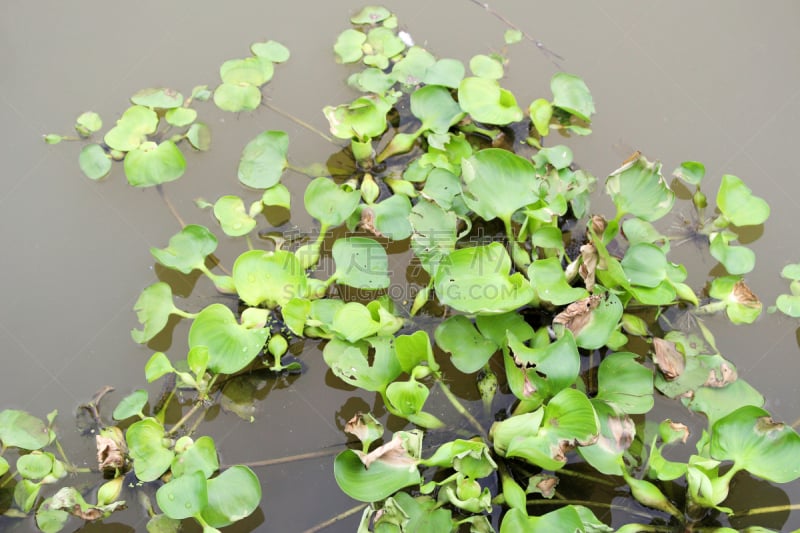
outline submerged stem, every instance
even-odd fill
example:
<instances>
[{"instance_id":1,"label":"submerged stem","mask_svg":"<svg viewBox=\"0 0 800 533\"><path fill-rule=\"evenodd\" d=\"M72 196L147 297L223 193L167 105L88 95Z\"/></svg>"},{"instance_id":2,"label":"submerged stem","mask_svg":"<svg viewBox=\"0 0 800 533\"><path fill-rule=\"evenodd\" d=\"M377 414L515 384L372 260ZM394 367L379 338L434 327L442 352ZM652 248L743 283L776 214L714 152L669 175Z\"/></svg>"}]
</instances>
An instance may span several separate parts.
<instances>
[{"instance_id":1,"label":"submerged stem","mask_svg":"<svg viewBox=\"0 0 800 533\"><path fill-rule=\"evenodd\" d=\"M738 512L734 512L731 516L739 517L773 513L796 510L800 510L800 503L796 503L792 504L788 504L772 506L769 506L754 508L744 511Z\"/></svg>"},{"instance_id":2,"label":"submerged stem","mask_svg":"<svg viewBox=\"0 0 800 533\"><path fill-rule=\"evenodd\" d=\"M204 401L198 400L186 414L167 432L167 435L174 435L195 413L204 406Z\"/></svg>"},{"instance_id":3,"label":"submerged stem","mask_svg":"<svg viewBox=\"0 0 800 533\"><path fill-rule=\"evenodd\" d=\"M327 141L333 143L334 141L332 138L312 125L285 111L269 103L265 102L264 105L269 109L285 117L299 125L315 133Z\"/></svg>"},{"instance_id":4,"label":"submerged stem","mask_svg":"<svg viewBox=\"0 0 800 533\"><path fill-rule=\"evenodd\" d=\"M443 380L437 372L436 376L436 380L442 391L456 410L469 421L469 422L473 427L481 436L484 440L488 441L488 435L486 431L474 416L462 405L460 401L452 392L447 384Z\"/></svg>"},{"instance_id":5,"label":"submerged stem","mask_svg":"<svg viewBox=\"0 0 800 533\"><path fill-rule=\"evenodd\" d=\"M590 500L550 499L530 499L526 501L526 505L581 505L587 507L597 507L623 511L627 514L634 515L649 519L653 518L650 514L632 509L623 505ZM665 526L642 526L641 531L674 531L674 528Z\"/></svg>"},{"instance_id":6,"label":"submerged stem","mask_svg":"<svg viewBox=\"0 0 800 533\"><path fill-rule=\"evenodd\" d=\"M251 467L263 467L300 461L325 457L332 455L339 454L339 446L345 446L345 443L340 444L331 449L322 450L289 456L279 457L279 458L243 463L236 463Z\"/></svg>"},{"instance_id":7,"label":"submerged stem","mask_svg":"<svg viewBox=\"0 0 800 533\"><path fill-rule=\"evenodd\" d=\"M177 210L168 197L161 184L157 184L156 188L159 194L172 214L183 228L187 225L180 215Z\"/></svg>"},{"instance_id":8,"label":"submerged stem","mask_svg":"<svg viewBox=\"0 0 800 533\"><path fill-rule=\"evenodd\" d=\"M315 533L324 529L334 524L338 521L348 517L362 510L368 506L367 502L355 506L333 517L310 528L304 531L304 533Z\"/></svg>"}]
</instances>

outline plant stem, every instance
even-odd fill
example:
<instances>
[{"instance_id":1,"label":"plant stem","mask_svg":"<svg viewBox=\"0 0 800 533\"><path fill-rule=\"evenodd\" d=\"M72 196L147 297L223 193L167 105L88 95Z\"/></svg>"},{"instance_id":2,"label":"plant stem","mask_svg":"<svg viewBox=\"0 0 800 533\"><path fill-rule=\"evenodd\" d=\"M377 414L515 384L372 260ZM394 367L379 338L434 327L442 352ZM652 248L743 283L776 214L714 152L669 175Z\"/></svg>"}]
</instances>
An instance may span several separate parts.
<instances>
[{"instance_id":1,"label":"plant stem","mask_svg":"<svg viewBox=\"0 0 800 533\"><path fill-rule=\"evenodd\" d=\"M727 307L727 301L715 301L717 302L712 302L699 307L693 312L696 314L702 315L713 314L722 311Z\"/></svg>"},{"instance_id":2,"label":"plant stem","mask_svg":"<svg viewBox=\"0 0 800 533\"><path fill-rule=\"evenodd\" d=\"M773 513L796 510L800 510L800 503L796 503L792 504L787 504L754 508L744 511L738 512L734 512L731 516L739 517Z\"/></svg>"},{"instance_id":3,"label":"plant stem","mask_svg":"<svg viewBox=\"0 0 800 533\"><path fill-rule=\"evenodd\" d=\"M269 109L285 117L299 125L317 134L325 140L329 142L334 143L333 139L312 125L285 111L269 103L265 102L264 105Z\"/></svg>"},{"instance_id":4,"label":"plant stem","mask_svg":"<svg viewBox=\"0 0 800 533\"><path fill-rule=\"evenodd\" d=\"M168 431L167 435L172 435L176 433L197 411L203 407L204 403L202 400L197 400L190 410Z\"/></svg>"},{"instance_id":5,"label":"plant stem","mask_svg":"<svg viewBox=\"0 0 800 533\"><path fill-rule=\"evenodd\" d=\"M605 485L611 487L617 487L618 484L600 477L595 476L571 470L566 469L562 469L557 472L558 476L563 474L569 476Z\"/></svg>"},{"instance_id":6,"label":"plant stem","mask_svg":"<svg viewBox=\"0 0 800 533\"><path fill-rule=\"evenodd\" d=\"M484 440L488 441L488 435L484 428L475 418L461 403L459 399L455 396L441 377L440 373L435 373L436 380L442 391L453 406L461 415L465 417L481 436Z\"/></svg>"},{"instance_id":7,"label":"plant stem","mask_svg":"<svg viewBox=\"0 0 800 533\"><path fill-rule=\"evenodd\" d=\"M564 61L563 57L546 47L542 41L536 39L513 23L501 14L494 10L486 3L482 3L478 0L470 0L471 2L484 9L509 27L518 31L529 41L535 45L557 68L561 69L560 65L554 58Z\"/></svg>"},{"instance_id":8,"label":"plant stem","mask_svg":"<svg viewBox=\"0 0 800 533\"><path fill-rule=\"evenodd\" d=\"M550 499L528 499L526 502L527 505L581 505L587 507L605 508L613 510L621 510L629 514L649 519L653 518L650 514L640 511L635 510L625 506L616 504L589 500ZM672 531L675 529L664 526L649 526L655 529L643 529L640 531Z\"/></svg>"},{"instance_id":9,"label":"plant stem","mask_svg":"<svg viewBox=\"0 0 800 533\"><path fill-rule=\"evenodd\" d=\"M348 517L362 510L368 506L368 504L364 503L355 506L339 514L304 531L304 533L315 533L324 529L334 524L338 521Z\"/></svg>"},{"instance_id":10,"label":"plant stem","mask_svg":"<svg viewBox=\"0 0 800 533\"><path fill-rule=\"evenodd\" d=\"M319 458L337 454L340 452L339 448L345 445L345 442L340 445L337 445L333 448L289 456L245 463L236 463L251 467L264 467L306 460Z\"/></svg>"},{"instance_id":11,"label":"plant stem","mask_svg":"<svg viewBox=\"0 0 800 533\"><path fill-rule=\"evenodd\" d=\"M161 184L157 184L156 188L159 194L172 214L183 228L187 225L179 214L174 206L166 194Z\"/></svg>"}]
</instances>

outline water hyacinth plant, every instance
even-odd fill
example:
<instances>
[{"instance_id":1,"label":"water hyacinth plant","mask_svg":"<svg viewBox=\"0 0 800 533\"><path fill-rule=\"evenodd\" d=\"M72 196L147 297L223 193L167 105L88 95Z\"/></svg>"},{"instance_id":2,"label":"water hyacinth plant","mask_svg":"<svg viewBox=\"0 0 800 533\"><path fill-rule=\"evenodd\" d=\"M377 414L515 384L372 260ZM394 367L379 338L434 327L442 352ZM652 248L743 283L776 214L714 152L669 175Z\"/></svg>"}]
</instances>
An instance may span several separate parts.
<instances>
[{"instance_id":1,"label":"water hyacinth plant","mask_svg":"<svg viewBox=\"0 0 800 533\"><path fill-rule=\"evenodd\" d=\"M348 385L375 395L379 410L352 413L344 431L357 440L333 459L333 474L342 492L361 503L359 531L590 532L615 530L594 514L605 504L557 490L560 481L578 476L594 484L616 486L618 495L640 506L617 531L729 530L714 521L738 511L725 505L738 471L778 484L800 478L800 435L764 409L765 399L719 351L704 318L722 312L733 324L752 324L763 308L743 277L755 268L755 253L737 242L739 227L764 224L770 207L736 176L723 175L712 213L700 186L706 169L696 161L683 162L673 175L692 188L696 222L679 235L662 234L658 226L679 202L659 163L637 152L602 182L576 166L568 135L589 135L595 107L589 87L578 75L560 72L551 77L551 93L524 102L502 85L508 58L498 53L475 55L468 63L435 56L406 37L387 8L369 6L354 14L332 48L338 62L359 68L346 80L358 96L321 111L354 163L348 176L324 168L304 178L289 164L290 144L286 131L264 130L243 147L236 174L242 187L259 197L248 206L241 191L196 205L213 213L212 227L184 223L164 247L150 249L158 266L187 275L197 271L228 297L191 312L176 306L172 286L161 280L143 289L134 307L142 327L131 330L133 341L146 345L165 329L172 314L190 322L187 354L152 353L143 370L147 382L164 381L164 395L156 400L141 388L118 402L109 425L100 416L101 393L85 406L97 425L98 468L107 477L92 496L68 484L67 473L80 471L68 459L52 428L55 411L44 421L20 410L0 410L0 488L11 493L7 516L33 515L42 532L61 531L76 519L97 521L131 505L124 485L132 481L151 489L145 503L149 531L175 531L185 519L213 532L255 512L263 495L257 474L245 464L221 467L214 437L198 434L210 408L223 400L222 391L253 370L268 369L277 377L323 362L293 360L289 349L304 339L318 339L331 374ZM255 112L277 64L290 59L289 49L274 41L253 43L250 56L223 63L218 87L195 86L188 97L167 88L144 89L131 96L131 105L98 142L89 140L104 127L96 113L81 113L74 126L85 143L78 156L79 166L90 179L106 178L118 159L132 187L162 186L183 176L189 151L210 149L209 127L199 121L195 102L212 101L222 112ZM700 294L687 283L688 271L670 256L674 242L697 236L723 271ZM297 239L272 233L269 243L253 239L265 211L275 207L311 216L317 232ZM706 426L694 431L679 420L650 420L656 399L671 400L704 417ZM413 256L414 298L393 299L392 284L410 282L389 267L392 253ZM792 264L782 271L792 290L775 304L785 314L797 317L799 268ZM240 240L243 249L230 265L216 265L217 234ZM450 387L454 379L465 380L482 401L482 411L470 411ZM609 197L615 211L606 215L591 210L596 188ZM452 408L465 422L452 428L441 413ZM523 37L512 29L504 37L509 46ZM53 145L67 138L53 133L44 139ZM388 421L401 428L386 436ZM47 484L61 487L41 497ZM302 203L291 193L302 187Z\"/></svg>"}]
</instances>

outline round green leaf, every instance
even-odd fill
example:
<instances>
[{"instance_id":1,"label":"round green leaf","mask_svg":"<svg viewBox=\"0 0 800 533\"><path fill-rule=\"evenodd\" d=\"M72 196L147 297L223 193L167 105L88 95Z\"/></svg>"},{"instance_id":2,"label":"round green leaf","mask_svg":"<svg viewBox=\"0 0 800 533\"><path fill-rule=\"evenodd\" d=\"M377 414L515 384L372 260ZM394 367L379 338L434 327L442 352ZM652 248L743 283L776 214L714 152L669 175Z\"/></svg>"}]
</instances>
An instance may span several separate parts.
<instances>
[{"instance_id":1,"label":"round green leaf","mask_svg":"<svg viewBox=\"0 0 800 533\"><path fill-rule=\"evenodd\" d=\"M112 165L112 159L99 144L90 144L83 147L79 155L79 166L86 176L94 180L98 180L107 176L111 169Z\"/></svg>"},{"instance_id":2,"label":"round green leaf","mask_svg":"<svg viewBox=\"0 0 800 533\"><path fill-rule=\"evenodd\" d=\"M344 284L352 287L366 289L379 289L388 288L390 281L388 263L388 257L382 245L373 239L361 237L349 237L336 240L332 248L332 256L336 265L334 277L338 283Z\"/></svg>"},{"instance_id":3,"label":"round green leaf","mask_svg":"<svg viewBox=\"0 0 800 533\"><path fill-rule=\"evenodd\" d=\"M304 195L304 202L307 212L327 227L335 227L340 225L353 213L360 201L360 193L356 190L349 190L336 184L333 180L323 177L319 177L309 182Z\"/></svg>"},{"instance_id":4,"label":"round green leaf","mask_svg":"<svg viewBox=\"0 0 800 533\"><path fill-rule=\"evenodd\" d=\"M251 46L251 52L256 56L262 57L274 63L281 63L287 61L290 56L290 51L282 44L274 40L270 40L265 42L253 43Z\"/></svg>"},{"instance_id":5,"label":"round green leaf","mask_svg":"<svg viewBox=\"0 0 800 533\"><path fill-rule=\"evenodd\" d=\"M434 276L434 285L437 296L441 302L463 312L493 314L514 310L530 302L534 297L534 291L522 274L518 272L509 276L511 260L502 244L495 242L485 246L470 247L454 251L441 261Z\"/></svg>"},{"instance_id":6,"label":"round green leaf","mask_svg":"<svg viewBox=\"0 0 800 533\"><path fill-rule=\"evenodd\" d=\"M171 286L164 282L158 282L144 289L137 300L134 306L139 322L144 326L142 330L132 329L131 334L134 341L141 344L146 343L158 334L166 325L170 315L175 308L172 298Z\"/></svg>"},{"instance_id":7,"label":"round green leaf","mask_svg":"<svg viewBox=\"0 0 800 533\"><path fill-rule=\"evenodd\" d=\"M576 342L579 347L590 350L597 349L605 345L609 340L613 331L616 329L623 313L623 307L621 302L617 296L609 292L591 312L591 316L588 323L575 336Z\"/></svg>"},{"instance_id":8,"label":"round green leaf","mask_svg":"<svg viewBox=\"0 0 800 533\"><path fill-rule=\"evenodd\" d=\"M20 456L17 460L16 467L19 475L28 480L39 480L50 474L53 468L53 455L39 452L32 452L32 453Z\"/></svg>"},{"instance_id":9,"label":"round green leaf","mask_svg":"<svg viewBox=\"0 0 800 533\"><path fill-rule=\"evenodd\" d=\"M166 121L173 126L178 127L183 127L191 124L197 119L197 113L194 109L182 107L177 107L167 111L165 114Z\"/></svg>"},{"instance_id":10,"label":"round green leaf","mask_svg":"<svg viewBox=\"0 0 800 533\"><path fill-rule=\"evenodd\" d=\"M745 274L753 270L755 263L755 253L750 249L744 246L730 245L730 241L736 238L736 234L728 231L722 231L714 235L710 242L709 251L714 258L722 264L729 273L734 275Z\"/></svg>"},{"instance_id":11,"label":"round green leaf","mask_svg":"<svg viewBox=\"0 0 800 533\"><path fill-rule=\"evenodd\" d=\"M408 464L396 465L379 460L372 463L368 469L364 465L354 450L346 450L338 454L334 462L334 475L338 485L347 495L359 501L368 502L380 501L390 496L402 488L420 483L421 479L417 468L410 468Z\"/></svg>"},{"instance_id":12,"label":"round green leaf","mask_svg":"<svg viewBox=\"0 0 800 533\"><path fill-rule=\"evenodd\" d=\"M654 405L653 392L653 372L636 361L636 354L625 352L617 352L606 357L600 365L598 372L598 393L595 399L604 401L613 407L618 413L633 414L641 414L649 412Z\"/></svg>"},{"instance_id":13,"label":"round green leaf","mask_svg":"<svg viewBox=\"0 0 800 533\"><path fill-rule=\"evenodd\" d=\"M531 162L506 150L489 147L462 161L462 177L466 187L464 191L464 200L468 207L486 220L491 220L497 217L506 222L510 221L512 214L518 209L539 200L535 185L536 173Z\"/></svg>"},{"instance_id":14,"label":"round green leaf","mask_svg":"<svg viewBox=\"0 0 800 533\"><path fill-rule=\"evenodd\" d=\"M523 114L517 103L513 94L500 86L496 80L476 77L467 77L460 82L458 90L458 98L461 108L479 122L498 125L505 125L522 120Z\"/></svg>"},{"instance_id":15,"label":"round green leaf","mask_svg":"<svg viewBox=\"0 0 800 533\"><path fill-rule=\"evenodd\" d=\"M0 476L3 476L9 469L9 465L7 461L1 455L0 458Z\"/></svg>"},{"instance_id":16,"label":"round green leaf","mask_svg":"<svg viewBox=\"0 0 800 533\"><path fill-rule=\"evenodd\" d=\"M770 208L766 201L753 195L751 190L746 186L742 180L735 176L726 174L722 176L722 180L716 199L718 207L723 214L733 225L740 226L758 225L765 222L770 213Z\"/></svg>"},{"instance_id":17,"label":"round green leaf","mask_svg":"<svg viewBox=\"0 0 800 533\"><path fill-rule=\"evenodd\" d=\"M629 213L650 222L657 220L672 210L675 197L662 175L660 162L651 163L640 154L634 159L628 162L608 176L606 183L606 191L611 197L618 210L618 218L624 213Z\"/></svg>"},{"instance_id":18,"label":"round green leaf","mask_svg":"<svg viewBox=\"0 0 800 533\"><path fill-rule=\"evenodd\" d=\"M422 128L438 133L446 133L452 125L456 123L463 117L464 113L459 105L454 99L447 88L435 85L428 85L415 91L411 96L411 111L422 123Z\"/></svg>"},{"instance_id":19,"label":"round green leaf","mask_svg":"<svg viewBox=\"0 0 800 533\"><path fill-rule=\"evenodd\" d=\"M41 420L23 411L10 409L0 410L0 441L5 448L16 447L27 450L37 450L49 444L50 440L50 433L47 427Z\"/></svg>"},{"instance_id":20,"label":"round green leaf","mask_svg":"<svg viewBox=\"0 0 800 533\"><path fill-rule=\"evenodd\" d=\"M184 227L181 231L170 238L168 247L163 249L151 248L151 254L163 266L188 274L195 269L203 269L206 256L214 252L217 246L217 239L208 229L203 226L191 224Z\"/></svg>"},{"instance_id":21,"label":"round green leaf","mask_svg":"<svg viewBox=\"0 0 800 533\"><path fill-rule=\"evenodd\" d=\"M138 389L121 400L112 413L112 417L116 420L124 420L130 417L138 415L141 413L148 400L148 392L144 389Z\"/></svg>"},{"instance_id":22,"label":"round green leaf","mask_svg":"<svg viewBox=\"0 0 800 533\"><path fill-rule=\"evenodd\" d=\"M200 471L206 479L213 475L219 468L219 464L216 447L212 438L208 436L201 436L182 452L177 455L174 459L171 466L172 474L177 478L196 471Z\"/></svg>"},{"instance_id":23,"label":"round green leaf","mask_svg":"<svg viewBox=\"0 0 800 533\"><path fill-rule=\"evenodd\" d=\"M507 335L508 341L509 356L504 359L509 387L515 395L522 400L534 400L541 403L551 398L574 383L580 371L580 358L573 335L568 332L554 342L544 339L544 343L534 340L529 347L516 337L510 330Z\"/></svg>"},{"instance_id":24,"label":"round green leaf","mask_svg":"<svg viewBox=\"0 0 800 533\"><path fill-rule=\"evenodd\" d=\"M665 254L661 249L651 244L643 243L639 243L629 247L621 263L627 277L629 283L645 287L657 287L667 276L666 272L667 262Z\"/></svg>"},{"instance_id":25,"label":"round green leaf","mask_svg":"<svg viewBox=\"0 0 800 533\"><path fill-rule=\"evenodd\" d=\"M465 68L462 62L454 59L445 58L436 61L425 70L422 80L426 85L439 85L453 89L457 89L465 74Z\"/></svg>"},{"instance_id":26,"label":"round green leaf","mask_svg":"<svg viewBox=\"0 0 800 533\"><path fill-rule=\"evenodd\" d=\"M129 450L129 454L134 462L134 470L138 479L144 482L155 481L169 468L174 457L174 453L166 444L164 427L155 418L146 418L131 425L126 432L126 440Z\"/></svg>"},{"instance_id":27,"label":"round green leaf","mask_svg":"<svg viewBox=\"0 0 800 533\"><path fill-rule=\"evenodd\" d=\"M376 24L387 19L391 16L391 12L383 6L367 6L351 17L350 21L354 24Z\"/></svg>"},{"instance_id":28,"label":"round green leaf","mask_svg":"<svg viewBox=\"0 0 800 533\"><path fill-rule=\"evenodd\" d=\"M202 472L196 471L190 474L174 478L157 490L156 499L161 510L169 517L178 520L190 517L200 513L208 504L207 484Z\"/></svg>"},{"instance_id":29,"label":"round green leaf","mask_svg":"<svg viewBox=\"0 0 800 533\"><path fill-rule=\"evenodd\" d=\"M274 70L272 62L266 58L256 57L250 57L242 59L234 59L226 61L220 66L220 76L224 84L228 84L242 86L251 86L258 87L269 81L272 77Z\"/></svg>"},{"instance_id":30,"label":"round green leaf","mask_svg":"<svg viewBox=\"0 0 800 533\"><path fill-rule=\"evenodd\" d=\"M206 151L210 148L211 138L210 130L206 124L202 123L193 123L186 134L186 137L192 146L196 149L202 151Z\"/></svg>"},{"instance_id":31,"label":"round green leaf","mask_svg":"<svg viewBox=\"0 0 800 533\"><path fill-rule=\"evenodd\" d=\"M796 318L800 317L800 295L781 294L777 298L776 305L779 310L790 317Z\"/></svg>"},{"instance_id":32,"label":"round green leaf","mask_svg":"<svg viewBox=\"0 0 800 533\"><path fill-rule=\"evenodd\" d=\"M287 163L286 157L289 142L288 135L282 131L265 131L260 134L250 141L243 150L238 169L238 177L240 182L247 186L258 189L267 189L277 184Z\"/></svg>"},{"instance_id":33,"label":"round green leaf","mask_svg":"<svg viewBox=\"0 0 800 533\"><path fill-rule=\"evenodd\" d=\"M371 209L373 217L373 224L378 233L393 240L402 240L407 238L411 235L412 230L409 218L412 208L411 203L407 196L400 194L395 194L380 202L361 209Z\"/></svg>"},{"instance_id":34,"label":"round green leaf","mask_svg":"<svg viewBox=\"0 0 800 533\"><path fill-rule=\"evenodd\" d=\"M777 483L787 483L800 477L800 462L796 461L800 453L800 436L788 425L774 421L768 412L756 406L743 406L717 421L713 426L711 434L710 455L717 460L734 460L734 468L745 469L755 476Z\"/></svg>"},{"instance_id":35,"label":"round green leaf","mask_svg":"<svg viewBox=\"0 0 800 533\"><path fill-rule=\"evenodd\" d=\"M234 237L245 235L251 231L256 225L256 220L248 215L244 203L240 197L231 195L227 195L218 199L214 205L214 214L220 223L223 230L227 235Z\"/></svg>"},{"instance_id":36,"label":"round green leaf","mask_svg":"<svg viewBox=\"0 0 800 533\"><path fill-rule=\"evenodd\" d=\"M175 371L175 370L166 355L162 352L156 352L149 359L145 366L146 381L150 382L154 381L162 376Z\"/></svg>"},{"instance_id":37,"label":"round green leaf","mask_svg":"<svg viewBox=\"0 0 800 533\"><path fill-rule=\"evenodd\" d=\"M553 112L553 108L550 102L543 98L539 98L531 103L529 107L529 114L536 130L542 137L549 135L549 125Z\"/></svg>"},{"instance_id":38,"label":"round green leaf","mask_svg":"<svg viewBox=\"0 0 800 533\"><path fill-rule=\"evenodd\" d=\"M234 112L251 111L257 108L261 102L262 95L260 89L254 85L246 84L223 83L215 89L213 99L218 108L224 111Z\"/></svg>"},{"instance_id":39,"label":"round green leaf","mask_svg":"<svg viewBox=\"0 0 800 533\"><path fill-rule=\"evenodd\" d=\"M454 315L439 324L434 333L435 342L443 351L451 353L451 361L456 368L466 374L471 374L483 368L499 347L496 343L480 334L470 320L463 315Z\"/></svg>"},{"instance_id":40,"label":"round green leaf","mask_svg":"<svg viewBox=\"0 0 800 533\"><path fill-rule=\"evenodd\" d=\"M557 306L568 304L588 296L586 289L579 287L572 287L567 283L564 271L557 257L535 260L528 269L528 276L534 289L541 300L545 300Z\"/></svg>"},{"instance_id":41,"label":"round green leaf","mask_svg":"<svg viewBox=\"0 0 800 533\"><path fill-rule=\"evenodd\" d=\"M145 187L157 185L176 180L182 176L186 167L186 162L181 151L170 139L157 145L151 141L143 143L135 149L127 153L123 165L129 184L136 187Z\"/></svg>"},{"instance_id":42,"label":"round green leaf","mask_svg":"<svg viewBox=\"0 0 800 533\"><path fill-rule=\"evenodd\" d=\"M183 95L173 89L165 88L149 88L140 90L131 97L131 101L135 104L152 108L168 109L173 108L177 108L183 104Z\"/></svg>"},{"instance_id":43,"label":"round green leaf","mask_svg":"<svg viewBox=\"0 0 800 533\"><path fill-rule=\"evenodd\" d=\"M282 183L278 183L268 188L263 193L261 201L265 206L278 206L286 209L290 209L291 196L289 190Z\"/></svg>"},{"instance_id":44,"label":"round green leaf","mask_svg":"<svg viewBox=\"0 0 800 533\"><path fill-rule=\"evenodd\" d=\"M87 137L98 131L102 128L102 121L100 116L96 112L86 111L77 117L75 127L76 131L83 137Z\"/></svg>"},{"instance_id":45,"label":"round green leaf","mask_svg":"<svg viewBox=\"0 0 800 533\"><path fill-rule=\"evenodd\" d=\"M363 56L362 46L366 41L367 37L365 33L352 29L346 29L338 36L334 46L334 51L339 62L344 63L352 63L357 61Z\"/></svg>"},{"instance_id":46,"label":"round green leaf","mask_svg":"<svg viewBox=\"0 0 800 533\"><path fill-rule=\"evenodd\" d=\"M388 400L400 413L403 416L413 415L421 412L430 392L426 386L414 380L409 381L395 381L389 384L386 390L386 396Z\"/></svg>"},{"instance_id":47,"label":"round green leaf","mask_svg":"<svg viewBox=\"0 0 800 533\"><path fill-rule=\"evenodd\" d=\"M357 302L349 302L341 306L335 313L329 328L350 343L354 343L359 340L376 334L380 328L380 323L373 319L372 315L367 307Z\"/></svg>"},{"instance_id":48,"label":"round green leaf","mask_svg":"<svg viewBox=\"0 0 800 533\"><path fill-rule=\"evenodd\" d=\"M562 72L554 74L551 80L551 88L553 95L553 106L558 107L587 122L591 122L591 116L595 111L593 100L588 88L583 80L577 76Z\"/></svg>"},{"instance_id":49,"label":"round green leaf","mask_svg":"<svg viewBox=\"0 0 800 533\"><path fill-rule=\"evenodd\" d=\"M682 165L673 171L673 175L691 185L699 185L705 174L705 167L702 163L695 161L686 161L680 164Z\"/></svg>"},{"instance_id":50,"label":"round green leaf","mask_svg":"<svg viewBox=\"0 0 800 533\"><path fill-rule=\"evenodd\" d=\"M115 127L111 128L104 136L104 141L110 148L124 152L132 150L138 147L146 138L146 136L156 131L159 121L157 113L149 108L144 106L134 105L127 109L116 123Z\"/></svg>"},{"instance_id":51,"label":"round green leaf","mask_svg":"<svg viewBox=\"0 0 800 533\"><path fill-rule=\"evenodd\" d=\"M349 104L343 104L337 107L327 106L322 110L329 122L331 133L338 138L345 139L354 139L362 142L366 142L383 134L387 127L386 116L392 105L384 98L378 95L370 95L358 98Z\"/></svg>"},{"instance_id":52,"label":"round green leaf","mask_svg":"<svg viewBox=\"0 0 800 533\"><path fill-rule=\"evenodd\" d=\"M483 54L479 54L472 57L469 64L470 69L475 77L497 80L502 78L504 74L503 64L496 58Z\"/></svg>"},{"instance_id":53,"label":"round green leaf","mask_svg":"<svg viewBox=\"0 0 800 533\"><path fill-rule=\"evenodd\" d=\"M189 347L206 346L209 354L208 368L215 373L230 374L237 372L247 366L261 351L264 346L269 335L269 330L264 328L254 329L248 329L238 323L230 309L222 304L211 304L202 310L195 319L190 329L188 339Z\"/></svg>"},{"instance_id":54,"label":"round green leaf","mask_svg":"<svg viewBox=\"0 0 800 533\"><path fill-rule=\"evenodd\" d=\"M295 254L281 250L270 252L259 250L251 250L240 255L234 263L232 274L234 284L241 299L250 306L254 307L264 304L271 308L284 304L293 298L305 296L307 284L306 274Z\"/></svg>"},{"instance_id":55,"label":"round green leaf","mask_svg":"<svg viewBox=\"0 0 800 533\"><path fill-rule=\"evenodd\" d=\"M223 472L218 476L207 481L208 501L207 505L202 512L203 519L212 527L224 527L240 520L248 516L258 507L262 496L261 485L256 475L247 466L239 465L234 465Z\"/></svg>"}]
</instances>

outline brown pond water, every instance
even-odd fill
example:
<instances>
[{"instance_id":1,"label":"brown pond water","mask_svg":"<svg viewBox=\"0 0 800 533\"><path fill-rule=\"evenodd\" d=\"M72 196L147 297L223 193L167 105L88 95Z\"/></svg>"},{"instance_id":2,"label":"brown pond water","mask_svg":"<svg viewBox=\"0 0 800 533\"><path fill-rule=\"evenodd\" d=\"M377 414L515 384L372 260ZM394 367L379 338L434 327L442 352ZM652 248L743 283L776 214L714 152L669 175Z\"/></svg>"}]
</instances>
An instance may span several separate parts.
<instances>
[{"instance_id":1,"label":"brown pond water","mask_svg":"<svg viewBox=\"0 0 800 533\"><path fill-rule=\"evenodd\" d=\"M143 366L154 349L169 349L175 358L183 355L187 324L180 323L148 348L133 344L128 332L138 324L132 307L142 288L169 274L154 267L149 247L162 247L179 228L155 191L128 188L118 165L105 183L91 183L77 168L78 145L45 146L40 135L51 132L68 133L78 113L90 109L100 113L107 127L126 108L128 96L144 87L169 86L187 93L197 84L217 85L219 65L226 59L247 56L250 43L273 38L289 46L293 57L264 89L269 101L324 130L328 129L320 108L352 99L344 81L350 70L334 63L331 45L361 4L341 2L167 2L144 0L136 3L5 0L0 7L0 243L2 250L0 325L0 408L20 408L40 416L58 407L60 435L77 463L93 464L93 440L80 435L73 422L74 410L104 384L116 388L106 407L144 384ZM568 140L580 165L602 179L635 149L663 162L666 174L683 160L703 160L708 170L704 189L712 198L723 172L738 175L773 207L770 220L747 238L759 260L747 283L767 306L789 287L778 275L785 264L800 261L800 241L795 233L800 205L800 181L795 168L800 117L799 4L795 2L546 2L492 3L509 19L564 58L559 66L586 79L598 110L591 137ZM223 463L250 462L321 450L339 451L346 438L341 426L355 411L373 404L372 397L357 395L332 377L311 342L306 343L304 375L284 382L261 381L255 424L216 410L201 430L215 437ZM336 148L269 109L238 115L217 113L210 104L200 110L215 136L211 153L190 155L186 176L166 189L186 221L211 225L210 215L195 208L193 198L241 193L234 173L243 144L265 129L283 129L291 135L290 160L298 165L325 161ZM738 365L739 375L767 396L766 409L789 424L800 417L798 321L767 313L753 326L731 327L723 317L709 320L723 355ZM356 505L332 480L332 455L323 458L255 469L265 485L263 503L236 531L302 531ZM501 47L505 25L469 0L384 1L415 40L438 56L463 59ZM536 47L523 43L513 48L506 83L522 104L549 93L549 78L558 68ZM779 487L738 475L727 504L738 509L800 501L799 482ZM702 288L716 263L705 253L685 244L673 259L687 264L694 288ZM131 510L80 531L143 531L145 520L135 504ZM784 532L800 527L800 511L761 516L753 522ZM219 296L202 280L181 307L196 310ZM666 405L661 413L683 421L693 419L682 407ZM30 531L32 523L0 520L0 530ZM291 173L283 179L297 195L308 179ZM238 243L222 242L219 255L225 260L241 249ZM354 531L358 520L353 516L327 531ZM187 296L192 288L185 280L176 282L179 296ZM624 524L626 513L616 512L603 518ZM438 413L448 422L460 423L451 413ZM464 398L473 399L474 393L455 388ZM733 520L735 528L752 522Z\"/></svg>"}]
</instances>

